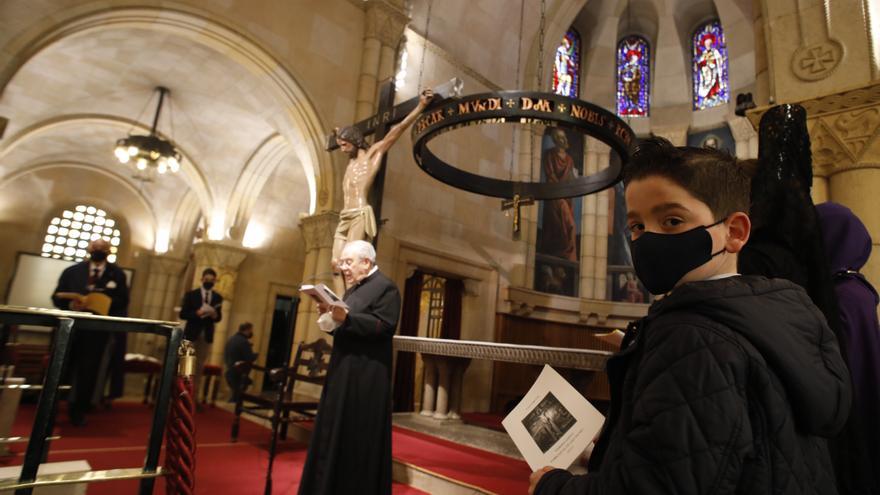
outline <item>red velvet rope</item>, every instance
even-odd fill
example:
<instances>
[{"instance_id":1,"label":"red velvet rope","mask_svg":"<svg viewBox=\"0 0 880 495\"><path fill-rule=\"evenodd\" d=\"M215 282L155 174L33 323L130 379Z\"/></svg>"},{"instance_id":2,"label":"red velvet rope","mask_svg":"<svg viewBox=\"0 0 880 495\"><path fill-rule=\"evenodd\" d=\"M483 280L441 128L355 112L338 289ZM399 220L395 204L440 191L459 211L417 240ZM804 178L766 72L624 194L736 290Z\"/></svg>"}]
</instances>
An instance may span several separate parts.
<instances>
[{"instance_id":1,"label":"red velvet rope","mask_svg":"<svg viewBox=\"0 0 880 495\"><path fill-rule=\"evenodd\" d=\"M166 472L166 494L171 495L190 495L194 494L195 478L195 423L194 419L195 407L192 377L179 376L175 379L173 401L169 416L166 440L165 468Z\"/></svg>"}]
</instances>

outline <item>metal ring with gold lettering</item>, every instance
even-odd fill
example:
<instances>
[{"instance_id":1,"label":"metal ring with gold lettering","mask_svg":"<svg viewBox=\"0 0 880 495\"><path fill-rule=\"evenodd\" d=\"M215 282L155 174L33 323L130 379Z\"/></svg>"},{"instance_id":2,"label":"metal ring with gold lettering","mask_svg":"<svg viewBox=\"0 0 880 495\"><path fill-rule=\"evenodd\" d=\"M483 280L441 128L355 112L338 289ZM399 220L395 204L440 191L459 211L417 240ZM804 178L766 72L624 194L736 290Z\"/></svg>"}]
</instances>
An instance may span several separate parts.
<instances>
[{"instance_id":1,"label":"metal ring with gold lettering","mask_svg":"<svg viewBox=\"0 0 880 495\"><path fill-rule=\"evenodd\" d=\"M499 91L446 100L438 106L429 107L415 122L412 132L414 158L421 169L433 177L451 186L486 196L512 198L516 195L537 200L546 200L580 196L600 191L613 185L621 179L624 164L628 161L635 138L633 131L625 122L612 113L596 105L584 101L555 94L523 91ZM610 146L619 158L610 160L610 166L593 174L562 182L523 182L498 179L470 173L443 161L428 148L427 143L440 134L464 126L489 123L533 123L571 128L593 137Z\"/></svg>"}]
</instances>

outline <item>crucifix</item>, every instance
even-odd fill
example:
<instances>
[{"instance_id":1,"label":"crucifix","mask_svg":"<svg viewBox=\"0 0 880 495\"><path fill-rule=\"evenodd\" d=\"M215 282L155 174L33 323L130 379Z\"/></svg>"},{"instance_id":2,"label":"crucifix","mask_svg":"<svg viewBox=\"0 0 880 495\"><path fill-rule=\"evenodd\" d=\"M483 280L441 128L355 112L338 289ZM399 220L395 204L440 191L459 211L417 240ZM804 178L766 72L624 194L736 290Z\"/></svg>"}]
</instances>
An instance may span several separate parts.
<instances>
[{"instance_id":1,"label":"crucifix","mask_svg":"<svg viewBox=\"0 0 880 495\"><path fill-rule=\"evenodd\" d=\"M394 106L394 84L390 79L380 86L378 112L374 115L353 125L336 129L328 137L326 151L340 149L350 156L343 179L343 207L334 237L332 263L335 271L344 243L356 240L366 240L375 242L378 232L377 218L381 219L381 207L387 151L431 102L461 95L462 82L456 78L432 90L427 90L418 96ZM364 138L373 134L373 145L368 145Z\"/></svg>"},{"instance_id":2,"label":"crucifix","mask_svg":"<svg viewBox=\"0 0 880 495\"><path fill-rule=\"evenodd\" d=\"M514 240L519 240L520 234L521 207L534 204L534 199L529 197L523 198L518 194L514 194L513 199L506 199L502 201L502 212L513 208L513 234Z\"/></svg>"}]
</instances>

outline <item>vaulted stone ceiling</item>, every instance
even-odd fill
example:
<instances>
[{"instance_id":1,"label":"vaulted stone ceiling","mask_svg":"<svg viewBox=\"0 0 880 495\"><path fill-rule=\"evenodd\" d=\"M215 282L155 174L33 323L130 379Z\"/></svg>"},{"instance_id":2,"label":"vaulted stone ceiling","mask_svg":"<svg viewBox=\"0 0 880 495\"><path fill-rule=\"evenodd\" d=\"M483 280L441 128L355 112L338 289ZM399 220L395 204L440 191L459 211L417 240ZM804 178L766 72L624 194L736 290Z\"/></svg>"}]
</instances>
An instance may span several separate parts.
<instances>
[{"instance_id":1,"label":"vaulted stone ceiling","mask_svg":"<svg viewBox=\"0 0 880 495\"><path fill-rule=\"evenodd\" d=\"M124 27L68 36L48 46L24 64L7 85L0 100L0 114L10 119L0 147L0 178L14 179L14 173L50 164L86 165L97 167L140 190L152 208L152 225L170 226L188 190L197 196L199 209L186 214L216 215L218 210L234 216L229 200L242 194L239 180L245 168L266 142L273 142L270 166L251 167L251 173L271 174L276 172L290 190L283 205L275 207L289 212L290 218L309 209L309 191L301 164L283 140L278 141L279 126L275 123L278 104L267 93L260 80L232 58L185 37L165 31ZM159 133L172 137L186 157L180 174L167 174L148 184L133 179L130 165L119 165L112 152L116 141L128 132L145 135L151 123L158 99L154 87L161 85L171 89L170 106L166 99L159 125ZM248 202L249 198L237 198L238 203ZM259 194L259 190L250 189L247 194Z\"/></svg>"}]
</instances>

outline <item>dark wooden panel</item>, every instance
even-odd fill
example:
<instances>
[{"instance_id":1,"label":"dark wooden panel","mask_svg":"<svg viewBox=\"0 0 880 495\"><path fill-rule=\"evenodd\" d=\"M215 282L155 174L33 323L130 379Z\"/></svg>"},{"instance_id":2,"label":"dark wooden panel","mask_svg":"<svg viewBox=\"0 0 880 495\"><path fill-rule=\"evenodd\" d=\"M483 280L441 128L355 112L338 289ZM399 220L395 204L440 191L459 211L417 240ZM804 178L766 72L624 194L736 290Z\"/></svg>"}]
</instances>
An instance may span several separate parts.
<instances>
[{"instance_id":1,"label":"dark wooden panel","mask_svg":"<svg viewBox=\"0 0 880 495\"><path fill-rule=\"evenodd\" d=\"M602 333L608 330L579 325L551 322L508 315L499 313L496 317L496 342L526 345L537 345L555 347L616 351L613 345L604 342L595 337L595 333ZM496 362L494 366L491 408L494 413L505 414L517 399L524 395L540 373L543 366ZM561 374L603 412L609 397L608 378L604 372L595 373L572 370L556 369Z\"/></svg>"}]
</instances>

